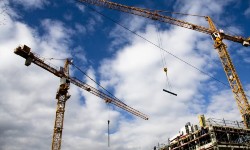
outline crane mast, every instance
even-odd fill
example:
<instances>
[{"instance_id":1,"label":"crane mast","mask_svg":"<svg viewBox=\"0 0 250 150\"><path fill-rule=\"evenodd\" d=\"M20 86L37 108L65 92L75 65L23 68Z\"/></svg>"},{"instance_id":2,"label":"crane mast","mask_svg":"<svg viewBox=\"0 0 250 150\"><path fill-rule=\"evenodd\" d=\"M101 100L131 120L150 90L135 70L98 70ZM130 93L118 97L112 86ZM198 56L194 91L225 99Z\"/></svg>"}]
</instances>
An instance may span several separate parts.
<instances>
[{"instance_id":1,"label":"crane mast","mask_svg":"<svg viewBox=\"0 0 250 150\"><path fill-rule=\"evenodd\" d=\"M148 116L133 108L127 105L120 100L103 92L98 90L91 86L69 75L69 66L71 63L69 59L66 59L65 64L63 68L57 69L41 59L35 54L31 52L29 47L25 45L24 46L20 46L15 49L14 53L24 58L25 60L25 65L28 66L32 63L33 63L50 72L56 76L60 78L60 85L56 95L57 103L56 115L55 119L53 135L52 142L52 150L60 150L61 148L62 133L63 127L64 118L65 106L66 102L70 97L69 93L68 91L70 87L70 83L72 83L77 86L93 94L102 99L107 103L110 103L128 112L145 120L148 120Z\"/></svg>"},{"instance_id":2,"label":"crane mast","mask_svg":"<svg viewBox=\"0 0 250 150\"><path fill-rule=\"evenodd\" d=\"M70 87L70 83L65 77L61 77L61 80L59 88L56 95L57 103L56 115L55 119L53 136L52 141L52 150L60 150L61 148L62 130L63 130L64 116L66 102L70 97L69 93L68 91ZM61 71L65 76L69 76L69 68L70 60L68 59L66 59L64 67Z\"/></svg>"},{"instance_id":3,"label":"crane mast","mask_svg":"<svg viewBox=\"0 0 250 150\"><path fill-rule=\"evenodd\" d=\"M242 85L236 71L229 54L227 48L226 44L224 44L222 40L224 39L239 43L246 47L250 45L250 38L244 38L240 36L233 36L217 30L212 20L209 16L204 16L206 20L207 20L209 24L209 28L197 25L181 20L160 14L159 11L151 11L146 9L135 7L128 6L112 2L105 0L78 0L79 2L84 3L91 4L127 13L151 19L157 21L168 23L200 32L211 35L214 42L214 47L217 51L228 80L232 91L234 95L237 105L242 116L242 118L246 128L250 128L250 107L245 93Z\"/></svg>"}]
</instances>

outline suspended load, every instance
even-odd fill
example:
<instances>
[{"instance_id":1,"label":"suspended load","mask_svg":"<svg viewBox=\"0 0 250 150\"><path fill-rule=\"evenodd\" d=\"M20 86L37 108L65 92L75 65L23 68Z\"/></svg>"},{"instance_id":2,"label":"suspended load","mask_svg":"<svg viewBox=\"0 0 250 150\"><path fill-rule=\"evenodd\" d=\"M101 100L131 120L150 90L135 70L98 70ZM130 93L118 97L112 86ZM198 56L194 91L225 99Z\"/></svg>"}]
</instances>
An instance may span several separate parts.
<instances>
[{"instance_id":1,"label":"suspended load","mask_svg":"<svg viewBox=\"0 0 250 150\"><path fill-rule=\"evenodd\" d=\"M169 80L168 82L167 69L168 68L164 68L164 72L166 73L167 82L170 89L171 91L171 86ZM163 89L163 91L173 95L176 96L177 96L177 94L165 89Z\"/></svg>"}]
</instances>

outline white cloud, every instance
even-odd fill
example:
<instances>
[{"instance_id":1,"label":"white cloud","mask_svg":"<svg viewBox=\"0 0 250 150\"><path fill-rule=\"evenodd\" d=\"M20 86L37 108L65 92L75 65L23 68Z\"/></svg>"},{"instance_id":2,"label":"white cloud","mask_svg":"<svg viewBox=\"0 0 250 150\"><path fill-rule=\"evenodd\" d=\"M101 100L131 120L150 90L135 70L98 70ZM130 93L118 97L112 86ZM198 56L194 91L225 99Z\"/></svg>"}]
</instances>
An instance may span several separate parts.
<instances>
[{"instance_id":1,"label":"white cloud","mask_svg":"<svg viewBox=\"0 0 250 150\"><path fill-rule=\"evenodd\" d=\"M63 16L65 20L70 21L71 21L73 16L72 15L72 14L68 12L69 13L65 13Z\"/></svg>"},{"instance_id":2,"label":"white cloud","mask_svg":"<svg viewBox=\"0 0 250 150\"><path fill-rule=\"evenodd\" d=\"M122 27L120 26L128 27L132 32L136 32L141 29L142 26L146 24L146 20L144 18L136 16L129 16L126 14L121 17L126 19L122 19L121 23L118 23L122 25L116 25L112 31L113 32L110 32L109 36L112 40L111 44L109 49L112 51L116 51L119 47L124 45L125 44L129 42L131 42L131 38L132 34L131 32L126 30Z\"/></svg>"},{"instance_id":3,"label":"white cloud","mask_svg":"<svg viewBox=\"0 0 250 150\"><path fill-rule=\"evenodd\" d=\"M83 14L85 11L85 6L81 4L76 4L76 6Z\"/></svg>"},{"instance_id":4,"label":"white cloud","mask_svg":"<svg viewBox=\"0 0 250 150\"><path fill-rule=\"evenodd\" d=\"M44 31L40 36L36 30L23 23L13 20L6 14L7 18L6 25L1 27L0 34L0 64L0 80L1 84L0 89L0 117L0 149L49 149L51 145L56 106L55 94L59 84L59 79L50 73L33 64L28 67L24 66L24 59L14 54L14 48L21 44L25 44L31 47L32 51L46 57L63 58L70 57L69 50L70 38L73 34L72 30L59 21L47 19L41 21L42 25L40 29ZM69 93L72 95L66 106L62 148L65 149L81 149L85 147L89 149L97 149L101 147L106 147L107 133L107 120L110 119L112 128L118 127L115 123L119 115L118 111L109 110L104 101L72 85ZM64 62L52 61L58 66ZM90 71L89 75L94 76L94 70ZM79 46L76 51L83 50ZM84 98L86 106L82 103ZM84 61L85 57L80 59Z\"/></svg>"},{"instance_id":5,"label":"white cloud","mask_svg":"<svg viewBox=\"0 0 250 150\"><path fill-rule=\"evenodd\" d=\"M86 32L86 28L82 25L78 23L76 24L75 25L76 31L79 33L85 34Z\"/></svg>"},{"instance_id":6,"label":"white cloud","mask_svg":"<svg viewBox=\"0 0 250 150\"><path fill-rule=\"evenodd\" d=\"M244 14L247 18L248 17L250 16L250 6L249 8L245 10Z\"/></svg>"},{"instance_id":7,"label":"white cloud","mask_svg":"<svg viewBox=\"0 0 250 150\"><path fill-rule=\"evenodd\" d=\"M218 119L227 118L227 120L241 120L241 116L240 114L234 98L232 92L230 88L229 90L218 91L220 92L216 95L214 95L211 97L211 101L207 108L207 117L216 118ZM225 113L226 112L228 113Z\"/></svg>"},{"instance_id":8,"label":"white cloud","mask_svg":"<svg viewBox=\"0 0 250 150\"><path fill-rule=\"evenodd\" d=\"M173 135L187 122L197 123L197 113L205 113L210 117L224 117L230 119L240 119L235 102L232 106L233 97L229 91L223 90L219 93L211 93L211 102L207 104L201 91L218 90L215 84L207 86L208 77L176 59L169 54L165 54L169 80L172 85L172 91L178 94L177 98L162 91L162 89L167 87L159 50L154 46L137 37L130 35L131 43L117 50L113 57L102 62L99 72L95 72L91 67L87 73L94 78L100 71L102 85L114 89L116 97L120 98L128 105L146 114L151 118L147 121L137 118L130 119L127 113L121 114L117 108L112 106L110 111L104 101L72 85L70 90L71 98L67 101L63 134L62 149L118 149L122 150L151 149L159 142L166 142L169 137ZM50 149L56 106L55 94L59 84L58 78L33 64L28 67L24 66L24 59L14 54L12 50L20 44L26 44L31 47L32 51L47 57L65 58L70 56L71 36L75 35L72 29L65 26L62 22L48 19L42 21L43 34L39 35L36 30L23 23L13 20L8 15L5 27L1 25L0 36L0 125L0 149ZM163 48L182 59L194 65L202 70L209 71L213 69L215 54L209 47L211 42L202 39L208 37L190 30L174 27L169 30L161 31ZM138 30L144 23L137 20L136 26L133 21L129 23L139 34L157 44L157 33L154 25L147 25L145 30ZM111 148L107 147L107 119L111 119ZM200 10L199 5L193 5L192 10L196 11ZM83 78L88 84L95 85L87 79ZM63 62L53 62L57 65L63 65ZM82 47L77 47L76 51L84 50ZM229 97L225 103L223 97Z\"/></svg>"},{"instance_id":9,"label":"white cloud","mask_svg":"<svg viewBox=\"0 0 250 150\"><path fill-rule=\"evenodd\" d=\"M191 114L190 107L194 102L198 106L202 105L200 101L196 102L192 100L198 93L199 88L201 88L202 84L195 84L204 81L208 78L207 77L171 56L166 55L167 66L169 70L168 76L178 96L176 97L163 92L162 89L166 88L165 77L161 63L160 53L158 49L154 46L137 37L133 37L131 45L127 46L119 51L112 60L107 60L102 63L101 73L103 76L103 84L114 88L118 97L122 97L126 103L149 115L150 117L149 121L144 121L138 120L135 122L130 122L129 124L136 127L128 127L121 125L118 132L114 134L115 138L122 137L122 139L128 139L121 143L112 145L117 149L139 149L139 147L146 149L152 148L157 143L158 137L169 135L175 128L176 132L186 122L194 119L188 116L194 116L197 114ZM162 32L162 39L163 47L179 57L182 58L191 63L196 65L196 67L201 68L206 65L206 63L211 60L202 58L200 55L196 54L194 50L196 46L195 41L200 35L190 31L183 32L183 30L179 28L173 28L172 30ZM154 42L157 38L156 29L152 26L148 26L145 33L137 33ZM180 126L171 127L171 131L166 128L170 124L167 122L175 122L180 122ZM183 35L177 38L175 35ZM125 146L121 146L123 142ZM183 116L180 118L177 116Z\"/></svg>"},{"instance_id":10,"label":"white cloud","mask_svg":"<svg viewBox=\"0 0 250 150\"><path fill-rule=\"evenodd\" d=\"M240 48L237 52L237 54L241 56L243 61L247 63L250 63L250 56L248 52L248 48L246 47L242 48Z\"/></svg>"},{"instance_id":11,"label":"white cloud","mask_svg":"<svg viewBox=\"0 0 250 150\"><path fill-rule=\"evenodd\" d=\"M250 63L250 57L246 58L244 58L244 61L248 63Z\"/></svg>"},{"instance_id":12,"label":"white cloud","mask_svg":"<svg viewBox=\"0 0 250 150\"><path fill-rule=\"evenodd\" d=\"M6 25L1 27L0 34L0 40L2 44L0 46L0 68L1 72L0 77L1 86L0 99L1 106L0 131L0 149L50 149L56 106L55 94L59 84L59 79L50 73L38 67L33 64L28 67L24 66L24 59L14 54L14 48L21 44L26 44L32 48L32 51L48 57L57 57L64 58L69 56L68 52L69 46L70 30L67 30L59 21L45 20L43 22L43 27L45 31L42 37L38 35L36 31L25 24L13 20L7 15L7 21ZM78 122L74 125L65 123L65 139L71 139L72 133L80 132L75 129L85 129L84 126L89 118L80 118L84 114L91 114L92 109L80 111L84 108L77 99L79 100L80 90L73 86L71 92L74 93L72 97L72 102L69 101L69 107L66 108L69 115L65 114L65 120ZM95 115L86 115L95 119L101 115L96 113ZM65 142L65 147L72 147L72 144ZM88 127L94 126L94 121L88 121L91 123ZM76 127L69 131L71 125ZM117 116L117 114L111 112L112 116ZM103 132L104 130L100 128L100 132ZM78 108L73 108L75 104ZM95 97L90 100L96 99Z\"/></svg>"},{"instance_id":13,"label":"white cloud","mask_svg":"<svg viewBox=\"0 0 250 150\"><path fill-rule=\"evenodd\" d=\"M95 20L91 18L90 20L89 18L87 25L87 29L91 32L93 32L95 30L94 26L96 25L96 21Z\"/></svg>"},{"instance_id":14,"label":"white cloud","mask_svg":"<svg viewBox=\"0 0 250 150\"><path fill-rule=\"evenodd\" d=\"M91 17L90 18L89 20L88 18L86 25L86 29L87 29L89 34L95 31L95 28L100 25L103 21L100 15L97 14L92 12L93 13L90 12Z\"/></svg>"},{"instance_id":15,"label":"white cloud","mask_svg":"<svg viewBox=\"0 0 250 150\"><path fill-rule=\"evenodd\" d=\"M113 149L152 149L158 142L167 141L168 138L176 133L187 122L198 123L197 114L201 113L205 113L208 117L234 119L240 120L240 116L236 104L230 105L233 101L233 96L227 91L220 89L222 93L210 93L209 88L215 89L213 86L207 86L207 82L209 78L200 72L173 57L168 54L165 55L168 69L168 74L170 81L173 86L173 92L178 93L177 98L161 91L166 87L165 79L159 50L155 47L138 37L130 35L128 40L132 43L122 48L121 47L112 59L105 60L100 70L103 78L102 82L105 86L114 88L117 96L123 98L126 103L149 115L149 120L145 121L138 119L132 122L123 122L118 130L113 136L114 140ZM161 33L163 48L168 51L203 71L210 72L215 67L215 60L219 60L215 50L214 52L212 42L204 39L210 37L193 31L172 26L171 30L166 30ZM200 12L210 12L214 3L204 8L202 2L195 1L185 5L191 13ZM157 34L154 26L147 25L145 32L136 32L157 45ZM210 104L207 104L205 96L201 93L205 91L212 95ZM216 6L216 12L220 13L223 6ZM205 24L196 19L190 19L196 23ZM223 101L226 105L222 107ZM229 97L226 101L224 97ZM122 141L118 141L119 137Z\"/></svg>"},{"instance_id":16,"label":"white cloud","mask_svg":"<svg viewBox=\"0 0 250 150\"><path fill-rule=\"evenodd\" d=\"M24 6L22 7L25 7L27 9L42 8L44 8L42 7L50 2L46 0L13 0L13 3L19 4Z\"/></svg>"},{"instance_id":17,"label":"white cloud","mask_svg":"<svg viewBox=\"0 0 250 150\"><path fill-rule=\"evenodd\" d=\"M36 67L33 65L28 68L23 66L24 64L24 60L14 54L14 48L21 44L26 44L30 46L35 47L36 40L33 38L32 29L26 25L18 22L13 22L8 15L6 25L1 27L0 41L1 41L0 51L1 63L0 67L1 73L1 83L7 84L4 86L0 86L1 90L1 96L0 100L1 104L1 114L2 116L0 120L1 124L1 149L27 149L19 145L26 145L25 147L35 148L38 141L45 138L44 135L50 131L47 125L54 122L50 119L52 111L50 105L54 96L45 94L47 93L43 90L46 86L46 90L57 91L52 87L43 81L47 81L53 84L58 84L49 74ZM47 146L39 145L41 149L45 148ZM17 144L10 144L9 141L15 142ZM38 122L40 122L40 127L36 126ZM30 142L29 138L33 138L34 140ZM45 122L43 118L49 119ZM29 72L30 69L34 71Z\"/></svg>"},{"instance_id":18,"label":"white cloud","mask_svg":"<svg viewBox=\"0 0 250 150\"><path fill-rule=\"evenodd\" d=\"M242 27L229 26L231 27L229 27L225 29L224 28L225 32L226 32L233 35L243 35L244 32L240 29Z\"/></svg>"}]
</instances>

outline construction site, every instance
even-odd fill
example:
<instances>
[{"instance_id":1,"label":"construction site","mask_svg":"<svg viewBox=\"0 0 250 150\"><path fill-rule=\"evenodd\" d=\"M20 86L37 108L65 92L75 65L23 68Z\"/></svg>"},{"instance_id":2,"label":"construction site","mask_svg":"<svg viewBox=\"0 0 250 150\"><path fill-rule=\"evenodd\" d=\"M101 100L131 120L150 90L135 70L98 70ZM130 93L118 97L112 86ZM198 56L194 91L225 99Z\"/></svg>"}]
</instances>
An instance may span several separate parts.
<instances>
[{"instance_id":1,"label":"construction site","mask_svg":"<svg viewBox=\"0 0 250 150\"><path fill-rule=\"evenodd\" d=\"M242 122L234 121L230 121L222 119L216 119L210 118L206 120L205 119L204 115L200 115L199 118L200 126L196 125L191 125L190 122L186 124L184 128L182 128L176 136L170 139L168 143L164 146L157 148L163 150L219 150L237 150L250 149L250 129L245 128L244 124Z\"/></svg>"},{"instance_id":2,"label":"construction site","mask_svg":"<svg viewBox=\"0 0 250 150\"><path fill-rule=\"evenodd\" d=\"M199 115L197 119L199 121L199 125L195 125L188 121L179 131L176 131L176 135L168 138L168 142L154 147L153 150L245 150L250 149L250 107L246 92L244 91L243 86L237 73L224 40L240 44L245 47L250 46L250 37L246 38L244 37L231 35L222 30L217 28L210 16L203 16L209 27L205 27L171 17L160 13L160 11L124 5L105 0L77 0L78 3L87 7L95 6L107 9L111 9L149 19L158 22L169 24L173 26L179 26L180 28L184 28L209 35L214 43L213 47L218 54L221 64L221 69L223 69L228 80L229 88L233 94L235 101L238 107L242 120L229 120L215 117L213 118L208 118L204 115ZM52 141L51 146L51 150L60 150L63 142L62 137L64 126L64 119L66 103L71 96L68 92L70 88L70 84L74 85L78 88L82 89L103 100L104 103L114 105L136 117L138 117L147 121L151 117L147 115L132 107L126 104L121 100L116 97L95 81L99 88L96 88L75 77L70 75L69 71L69 67L72 66L81 71L73 62L70 58L65 60L63 67L58 68L52 65L40 57L39 54L34 53L29 45L22 45L15 48L14 53L23 58L25 62L25 67L34 64L60 79L60 84L57 91L55 94L57 105L55 112L55 116ZM173 96L177 96L177 94L170 90L164 89L162 91ZM110 125L109 127L110 120L108 120L108 148L110 145ZM167 67L163 69L167 77L168 68ZM161 50L164 50L161 46L155 46Z\"/></svg>"}]
</instances>

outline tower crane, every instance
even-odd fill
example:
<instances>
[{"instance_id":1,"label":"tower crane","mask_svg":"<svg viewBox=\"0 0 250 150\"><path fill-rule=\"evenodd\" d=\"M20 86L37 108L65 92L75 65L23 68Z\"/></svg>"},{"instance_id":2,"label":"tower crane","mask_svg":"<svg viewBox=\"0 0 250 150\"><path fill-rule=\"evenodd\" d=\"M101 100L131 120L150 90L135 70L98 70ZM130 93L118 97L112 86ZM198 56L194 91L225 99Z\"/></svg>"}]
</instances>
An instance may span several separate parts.
<instances>
[{"instance_id":1,"label":"tower crane","mask_svg":"<svg viewBox=\"0 0 250 150\"><path fill-rule=\"evenodd\" d=\"M148 117L144 114L127 105L120 100L103 92L98 90L91 86L83 82L76 78L70 76L69 73L69 66L72 62L68 59L66 59L64 67L57 69L46 62L39 58L39 56L31 52L30 48L28 46L24 45L25 46L20 46L15 49L14 53L26 59L25 64L27 66L31 65L31 63L33 63L42 68L48 71L61 79L59 88L56 95L57 103L57 107L55 120L54 127L52 142L52 150L60 150L61 148L62 134L64 118L65 106L66 102L70 97L69 93L68 91L70 87L70 83L72 83L77 86L93 94L102 99L107 103L110 103L121 108L122 109L130 113L143 119L148 120Z\"/></svg>"},{"instance_id":2,"label":"tower crane","mask_svg":"<svg viewBox=\"0 0 250 150\"><path fill-rule=\"evenodd\" d=\"M170 24L182 27L200 32L207 34L211 36L214 42L214 47L217 51L228 80L235 99L239 110L241 114L244 124L246 128L250 128L250 107L245 93L242 85L236 71L229 54L227 48L226 44L224 44L223 39L239 43L246 47L250 45L250 38L244 38L240 36L235 36L228 34L224 33L222 30L218 30L212 20L209 16L204 16L207 21L208 21L209 27L205 27L194 24L168 16L160 14L157 10L154 11L142 8L128 6L112 2L105 0L78 0L78 2L85 3L108 8L127 13L143 17L153 20Z\"/></svg>"}]
</instances>

